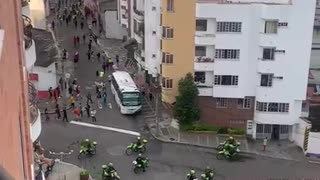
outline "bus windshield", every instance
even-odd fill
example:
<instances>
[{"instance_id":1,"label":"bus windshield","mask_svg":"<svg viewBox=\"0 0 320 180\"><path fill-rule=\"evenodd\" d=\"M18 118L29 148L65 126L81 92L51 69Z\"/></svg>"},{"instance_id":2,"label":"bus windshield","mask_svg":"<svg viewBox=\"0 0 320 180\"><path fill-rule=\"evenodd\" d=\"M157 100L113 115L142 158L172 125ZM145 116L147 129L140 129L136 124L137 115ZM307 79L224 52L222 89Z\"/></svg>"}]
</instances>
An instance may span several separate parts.
<instances>
[{"instance_id":1,"label":"bus windshield","mask_svg":"<svg viewBox=\"0 0 320 180\"><path fill-rule=\"evenodd\" d=\"M138 92L125 92L123 93L122 94L122 102L123 106L137 106L141 105L141 100L140 93Z\"/></svg>"}]
</instances>

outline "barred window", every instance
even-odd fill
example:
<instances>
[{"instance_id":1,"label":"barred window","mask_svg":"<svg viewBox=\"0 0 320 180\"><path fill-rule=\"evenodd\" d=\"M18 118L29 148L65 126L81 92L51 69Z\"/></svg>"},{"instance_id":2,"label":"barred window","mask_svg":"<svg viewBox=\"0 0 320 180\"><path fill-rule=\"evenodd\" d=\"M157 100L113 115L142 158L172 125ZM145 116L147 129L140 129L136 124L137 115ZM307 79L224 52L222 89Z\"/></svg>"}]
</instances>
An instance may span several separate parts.
<instances>
[{"instance_id":1,"label":"barred window","mask_svg":"<svg viewBox=\"0 0 320 180\"><path fill-rule=\"evenodd\" d=\"M217 22L217 32L241 32L242 28L242 23L240 22Z\"/></svg>"},{"instance_id":2,"label":"barred window","mask_svg":"<svg viewBox=\"0 0 320 180\"><path fill-rule=\"evenodd\" d=\"M215 52L215 58L220 59L239 59L240 57L240 50L238 49L216 49Z\"/></svg>"},{"instance_id":3,"label":"barred window","mask_svg":"<svg viewBox=\"0 0 320 180\"><path fill-rule=\"evenodd\" d=\"M271 102L259 102L257 101L256 105L256 109L257 111L270 112L289 112L289 103L285 103Z\"/></svg>"},{"instance_id":4,"label":"barred window","mask_svg":"<svg viewBox=\"0 0 320 180\"><path fill-rule=\"evenodd\" d=\"M217 98L216 105L216 107L221 108L226 108L227 106L227 98Z\"/></svg>"},{"instance_id":5,"label":"barred window","mask_svg":"<svg viewBox=\"0 0 320 180\"><path fill-rule=\"evenodd\" d=\"M214 78L214 84L217 85L238 85L238 76L226 75L215 75Z\"/></svg>"},{"instance_id":6,"label":"barred window","mask_svg":"<svg viewBox=\"0 0 320 180\"><path fill-rule=\"evenodd\" d=\"M251 98L240 98L242 99L238 99L238 108L246 109L250 109L251 107L252 102Z\"/></svg>"}]
</instances>

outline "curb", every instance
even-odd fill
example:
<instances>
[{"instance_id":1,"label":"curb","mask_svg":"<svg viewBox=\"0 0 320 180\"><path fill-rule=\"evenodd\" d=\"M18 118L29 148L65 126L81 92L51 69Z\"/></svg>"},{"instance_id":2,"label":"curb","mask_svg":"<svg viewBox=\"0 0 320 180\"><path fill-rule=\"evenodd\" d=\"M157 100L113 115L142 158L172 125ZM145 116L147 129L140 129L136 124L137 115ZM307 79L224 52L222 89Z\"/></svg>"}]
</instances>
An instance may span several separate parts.
<instances>
[{"instance_id":1,"label":"curb","mask_svg":"<svg viewBox=\"0 0 320 180\"><path fill-rule=\"evenodd\" d=\"M164 143L178 144L181 145L189 146L201 148L212 149L216 150L216 148L209 146L195 144L191 144L183 142L171 141L165 140L158 137L153 133L149 133L151 134L153 138ZM264 157L276 159L292 161L297 162L302 162L302 160L297 160L289 158L281 157L276 157L259 153L251 152L249 152L243 151L239 153L241 154L250 155L254 155ZM309 163L311 163L310 161ZM216 152L215 153L216 155Z\"/></svg>"}]
</instances>

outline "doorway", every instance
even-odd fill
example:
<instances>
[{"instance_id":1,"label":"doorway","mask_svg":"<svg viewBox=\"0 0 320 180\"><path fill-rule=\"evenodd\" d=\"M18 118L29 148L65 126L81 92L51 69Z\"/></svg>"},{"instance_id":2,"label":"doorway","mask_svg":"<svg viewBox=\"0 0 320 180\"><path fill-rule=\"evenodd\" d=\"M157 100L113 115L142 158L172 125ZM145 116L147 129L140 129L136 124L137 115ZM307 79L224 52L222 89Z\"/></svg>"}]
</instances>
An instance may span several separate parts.
<instances>
[{"instance_id":1,"label":"doorway","mask_svg":"<svg viewBox=\"0 0 320 180\"><path fill-rule=\"evenodd\" d=\"M279 140L280 132L280 126L278 125L272 125L272 139L275 140Z\"/></svg>"}]
</instances>

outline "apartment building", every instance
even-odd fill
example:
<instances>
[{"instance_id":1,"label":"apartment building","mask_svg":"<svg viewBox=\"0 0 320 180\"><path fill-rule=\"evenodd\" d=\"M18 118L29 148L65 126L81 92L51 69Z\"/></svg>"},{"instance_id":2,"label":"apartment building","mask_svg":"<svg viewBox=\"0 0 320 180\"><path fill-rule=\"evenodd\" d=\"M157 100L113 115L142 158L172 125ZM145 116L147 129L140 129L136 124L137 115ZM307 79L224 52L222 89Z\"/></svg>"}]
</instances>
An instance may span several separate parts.
<instances>
[{"instance_id":1,"label":"apartment building","mask_svg":"<svg viewBox=\"0 0 320 180\"><path fill-rule=\"evenodd\" d=\"M178 81L189 72L193 72L199 91L199 103L201 110L201 120L206 123L221 126L246 128L248 134L255 138L261 138L268 137L276 139L292 139L292 129L298 124L302 111L302 103L306 98L306 92L316 2L315 0L306 1L294 0L200 0L194 1L172 0L152 0L148 1L132 0L133 7L132 26L132 37L138 41L138 47L135 56L139 63L143 64L146 71L154 76L160 72L162 80L162 100L169 103L174 103L177 92Z\"/></svg>"},{"instance_id":2,"label":"apartment building","mask_svg":"<svg viewBox=\"0 0 320 180\"><path fill-rule=\"evenodd\" d=\"M10 176L14 179L33 179L33 158L32 141L36 139L39 134L39 123L41 124L39 112L34 102L34 89L32 85L28 83L28 79L25 58L25 51L30 50L32 44L30 30L24 22L24 18L22 18L21 7L28 6L28 2L19 0L11 0L5 2L5 6L1 1L0 10L0 93L0 113L1 125L0 140L2 145L0 155L0 166L6 171L7 177Z\"/></svg>"}]
</instances>

